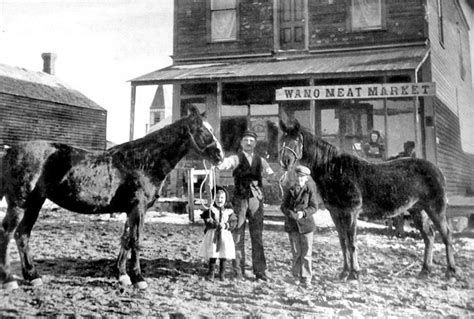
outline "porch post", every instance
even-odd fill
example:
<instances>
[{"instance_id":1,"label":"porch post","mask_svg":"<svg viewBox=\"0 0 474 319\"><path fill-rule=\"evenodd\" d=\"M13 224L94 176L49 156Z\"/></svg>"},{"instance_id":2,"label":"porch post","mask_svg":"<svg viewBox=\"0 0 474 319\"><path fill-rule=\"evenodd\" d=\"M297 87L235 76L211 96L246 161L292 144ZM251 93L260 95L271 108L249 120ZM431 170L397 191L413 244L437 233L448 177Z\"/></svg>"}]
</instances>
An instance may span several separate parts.
<instances>
[{"instance_id":1,"label":"porch post","mask_svg":"<svg viewBox=\"0 0 474 319\"><path fill-rule=\"evenodd\" d=\"M316 127L316 100L312 99L310 101L310 125L312 134L317 134ZM309 80L309 86L313 86L315 81L313 80L315 79L311 78Z\"/></svg>"},{"instance_id":2,"label":"porch post","mask_svg":"<svg viewBox=\"0 0 474 319\"><path fill-rule=\"evenodd\" d=\"M389 132L388 123L388 113L387 102L387 98L383 98L384 118L385 133L384 131L385 139L385 149L383 161L384 159L385 161L388 157L389 142L388 130ZM387 83L387 79L385 75L383 78L383 83L385 84Z\"/></svg>"},{"instance_id":3,"label":"porch post","mask_svg":"<svg viewBox=\"0 0 474 319\"><path fill-rule=\"evenodd\" d=\"M135 112L136 92L136 85L132 83L131 88L131 99L130 118L130 126L129 137L129 141L132 141L134 136L134 122Z\"/></svg>"},{"instance_id":4,"label":"porch post","mask_svg":"<svg viewBox=\"0 0 474 319\"><path fill-rule=\"evenodd\" d=\"M419 97L415 96L413 97L414 113L414 132L415 150L417 157L423 157L421 143L421 132L417 132L419 131L419 117L418 113L419 109ZM415 71L412 78L412 82L418 83L418 79L417 72Z\"/></svg>"}]
</instances>

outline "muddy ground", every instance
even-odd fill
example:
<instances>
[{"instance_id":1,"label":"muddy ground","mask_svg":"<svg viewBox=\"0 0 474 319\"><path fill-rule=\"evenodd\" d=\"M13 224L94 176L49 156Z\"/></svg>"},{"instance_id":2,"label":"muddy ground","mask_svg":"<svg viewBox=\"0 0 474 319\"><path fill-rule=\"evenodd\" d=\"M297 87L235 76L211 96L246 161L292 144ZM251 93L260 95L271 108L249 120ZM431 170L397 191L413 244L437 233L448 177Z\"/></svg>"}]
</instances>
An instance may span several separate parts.
<instances>
[{"instance_id":1,"label":"muddy ground","mask_svg":"<svg viewBox=\"0 0 474 319\"><path fill-rule=\"evenodd\" d=\"M150 287L143 291L130 287L120 287L114 277L114 264L119 248L119 240L123 227L123 216L113 218L78 215L61 209L43 211L33 231L31 246L38 268L45 282L43 286L33 288L20 280L20 289L10 292L0 289L0 316L60 315L83 316L141 316L184 317L230 316L295 317L307 316L322 317L390 317L397 318L448 317L466 317L474 313L473 285L474 241L472 233L456 234L454 240L456 262L462 273L457 280L445 280L446 263L444 249L438 238L435 246L433 274L427 279L416 278L421 266L424 245L416 233L411 231L403 238L387 236L384 228L375 224L361 223L358 239L359 259L363 273L358 281L341 282L337 277L341 267L341 254L335 229L331 223L324 222L329 217L320 213L313 249L314 287L308 289L295 285L290 279L290 251L288 238L280 221L265 222L264 239L270 282L254 281L247 261L247 273L250 278L241 282L231 280L210 282L205 280L206 262L198 257L197 252L203 233L202 224L188 224L185 216L166 213L148 213L143 240L142 269ZM10 253L16 275L21 276L16 245L11 245ZM250 244L247 240L247 252L250 252Z\"/></svg>"}]
</instances>

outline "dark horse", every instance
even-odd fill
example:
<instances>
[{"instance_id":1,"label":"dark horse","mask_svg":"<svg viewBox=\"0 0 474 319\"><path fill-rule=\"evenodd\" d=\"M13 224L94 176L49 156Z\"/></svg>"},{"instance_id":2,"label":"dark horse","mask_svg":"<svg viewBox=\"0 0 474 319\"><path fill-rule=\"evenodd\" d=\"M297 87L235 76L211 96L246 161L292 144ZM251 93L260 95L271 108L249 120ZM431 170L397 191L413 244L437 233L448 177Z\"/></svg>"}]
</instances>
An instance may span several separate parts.
<instances>
[{"instance_id":1,"label":"dark horse","mask_svg":"<svg viewBox=\"0 0 474 319\"><path fill-rule=\"evenodd\" d=\"M211 127L193 106L190 115L142 138L116 146L104 152L94 153L64 144L44 141L35 141L21 143L7 150L1 166L0 185L0 201L5 195L8 207L0 232L0 280L6 289L14 289L18 287L11 270L8 255L9 242L14 237L18 247L24 279L34 285L42 284L41 277L35 267L29 245L30 233L45 199L49 199L58 205L71 211L86 214L100 214L116 212L127 212L127 218L121 240L121 246L116 265L120 283L126 285L134 283L136 287L143 289L148 287L140 271L139 246L146 211L157 199L157 191L164 178L191 149L214 164L222 161L224 155L220 144L214 135ZM127 272L127 259L130 252L131 267L129 276Z\"/></svg>"},{"instance_id":2,"label":"dark horse","mask_svg":"<svg viewBox=\"0 0 474 319\"><path fill-rule=\"evenodd\" d=\"M456 272L451 235L446 218L447 197L445 191L445 180L440 170L433 164L425 160L413 158L405 158L377 164L373 164L352 155L340 152L332 145L301 128L297 121L291 128L281 121L280 126L283 132L280 151L280 165L287 171L298 161L312 169L312 176L316 183L325 206L329 211L338 232L344 263L340 279L357 279L359 270L356 247L356 234L357 218L361 212L370 218L382 219L396 216L407 210L412 215L425 243L424 261L420 275L426 276L431 272L433 251L434 231L428 219L430 218L440 233L446 248L447 266L447 277L453 276Z\"/></svg>"}]
</instances>

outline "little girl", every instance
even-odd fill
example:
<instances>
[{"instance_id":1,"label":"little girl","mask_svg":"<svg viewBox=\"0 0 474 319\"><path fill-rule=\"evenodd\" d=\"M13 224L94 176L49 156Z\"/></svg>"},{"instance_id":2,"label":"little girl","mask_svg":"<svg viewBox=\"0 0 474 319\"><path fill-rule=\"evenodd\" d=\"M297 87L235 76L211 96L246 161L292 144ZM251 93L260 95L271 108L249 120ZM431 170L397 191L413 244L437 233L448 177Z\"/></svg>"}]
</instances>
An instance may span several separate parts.
<instances>
[{"instance_id":1,"label":"little girl","mask_svg":"<svg viewBox=\"0 0 474 319\"><path fill-rule=\"evenodd\" d=\"M213 280L215 275L216 265L217 259L220 259L219 279L224 281L225 265L227 259L235 259L235 247L231 231L236 227L237 219L229 202L228 204L228 194L225 188L216 185L215 196L215 201L212 207L200 214L205 223L204 238L199 251L201 257L209 258L209 269L207 275L207 280Z\"/></svg>"}]
</instances>

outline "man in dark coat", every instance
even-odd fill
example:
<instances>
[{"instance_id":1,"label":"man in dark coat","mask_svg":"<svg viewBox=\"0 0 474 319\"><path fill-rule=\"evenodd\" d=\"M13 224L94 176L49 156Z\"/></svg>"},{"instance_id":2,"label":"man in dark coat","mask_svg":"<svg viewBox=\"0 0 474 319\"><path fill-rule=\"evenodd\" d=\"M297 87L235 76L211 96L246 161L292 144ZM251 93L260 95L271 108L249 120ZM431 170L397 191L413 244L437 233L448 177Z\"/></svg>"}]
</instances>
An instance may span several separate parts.
<instances>
[{"instance_id":1,"label":"man in dark coat","mask_svg":"<svg viewBox=\"0 0 474 319\"><path fill-rule=\"evenodd\" d=\"M266 273L266 263L262 238L264 213L263 210L262 177L275 174L265 159L259 156L254 152L257 140L257 135L254 131L247 130L243 135L241 141L241 151L234 155L225 158L223 162L218 167L220 170L233 169L233 173L235 188L233 199L234 211L237 216L238 222L233 234L236 251L236 257L233 264L236 279L242 279L245 275L245 258L244 241L246 221L248 218L252 249L252 259L253 271L257 280L268 280Z\"/></svg>"},{"instance_id":2,"label":"man in dark coat","mask_svg":"<svg viewBox=\"0 0 474 319\"><path fill-rule=\"evenodd\" d=\"M316 212L318 208L316 184L312 181L309 181L310 169L304 166L300 165L295 168L297 179L296 183L285 191L282 204L280 208L285 216L285 231L289 233L289 237L292 255L292 273L296 281L300 281L303 286L310 287L312 275L312 269L311 265L312 259L312 253L313 233L315 229L315 224L313 216Z\"/></svg>"}]
</instances>

